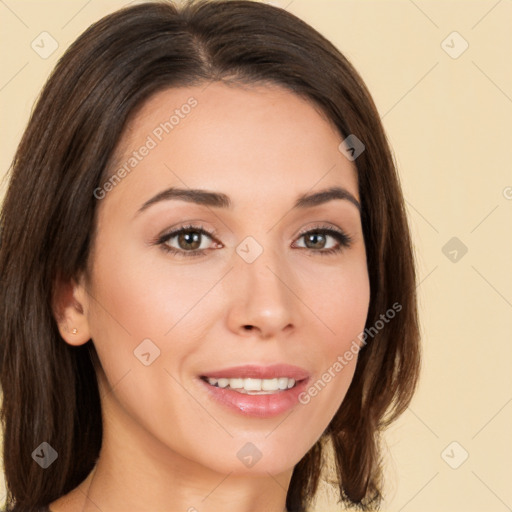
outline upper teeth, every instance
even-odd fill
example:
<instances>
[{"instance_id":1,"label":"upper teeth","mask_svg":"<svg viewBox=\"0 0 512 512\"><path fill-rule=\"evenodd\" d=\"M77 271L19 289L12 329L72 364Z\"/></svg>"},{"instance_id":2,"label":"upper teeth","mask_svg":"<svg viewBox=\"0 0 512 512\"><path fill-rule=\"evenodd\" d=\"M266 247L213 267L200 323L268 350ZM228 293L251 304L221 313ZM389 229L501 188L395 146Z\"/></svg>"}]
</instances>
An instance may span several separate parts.
<instances>
[{"instance_id":1,"label":"upper teeth","mask_svg":"<svg viewBox=\"0 0 512 512\"><path fill-rule=\"evenodd\" d=\"M280 378L267 379L249 378L218 378L207 378L208 383L211 385L223 388L230 387L231 389L250 392L258 391L269 392L289 389L294 386L296 381L292 378L282 377Z\"/></svg>"}]
</instances>

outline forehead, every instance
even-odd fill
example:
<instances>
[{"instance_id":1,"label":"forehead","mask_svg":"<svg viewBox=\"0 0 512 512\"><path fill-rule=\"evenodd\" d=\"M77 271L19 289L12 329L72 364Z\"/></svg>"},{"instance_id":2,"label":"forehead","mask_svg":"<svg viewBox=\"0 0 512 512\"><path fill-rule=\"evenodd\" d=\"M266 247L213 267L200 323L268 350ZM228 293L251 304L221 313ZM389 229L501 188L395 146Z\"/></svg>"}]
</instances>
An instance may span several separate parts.
<instances>
[{"instance_id":1,"label":"forehead","mask_svg":"<svg viewBox=\"0 0 512 512\"><path fill-rule=\"evenodd\" d=\"M113 172L124 166L127 176L108 196L113 203L122 193L124 202L144 199L166 187L175 186L221 191L233 198L234 207L245 203L288 202L287 196L293 198L317 187L342 186L358 198L357 175L355 167L338 149L342 138L333 125L319 109L310 102L279 86L268 85L246 86L212 83L207 85L169 89L156 94L146 102L129 123L121 139Z\"/></svg>"}]
</instances>

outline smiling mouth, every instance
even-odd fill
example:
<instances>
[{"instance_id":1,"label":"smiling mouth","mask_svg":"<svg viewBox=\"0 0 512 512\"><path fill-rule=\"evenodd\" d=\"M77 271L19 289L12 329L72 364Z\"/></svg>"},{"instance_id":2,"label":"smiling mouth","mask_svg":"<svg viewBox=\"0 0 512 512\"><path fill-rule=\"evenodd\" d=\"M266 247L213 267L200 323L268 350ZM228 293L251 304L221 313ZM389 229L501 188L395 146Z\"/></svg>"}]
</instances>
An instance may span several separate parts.
<instances>
[{"instance_id":1,"label":"smiling mouth","mask_svg":"<svg viewBox=\"0 0 512 512\"><path fill-rule=\"evenodd\" d=\"M213 378L202 376L201 379L213 387L221 388L234 391L242 394L255 395L259 395L274 394L283 392L293 388L304 379L300 380L296 380L288 377L281 377L269 379L251 378Z\"/></svg>"}]
</instances>

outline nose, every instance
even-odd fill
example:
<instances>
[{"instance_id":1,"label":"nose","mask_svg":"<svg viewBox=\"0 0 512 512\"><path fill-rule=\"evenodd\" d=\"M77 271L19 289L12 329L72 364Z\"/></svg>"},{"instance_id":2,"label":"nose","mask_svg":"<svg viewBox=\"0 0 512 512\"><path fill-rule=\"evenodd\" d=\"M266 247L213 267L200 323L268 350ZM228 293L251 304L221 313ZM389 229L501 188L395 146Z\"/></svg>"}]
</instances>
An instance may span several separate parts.
<instances>
[{"instance_id":1,"label":"nose","mask_svg":"<svg viewBox=\"0 0 512 512\"><path fill-rule=\"evenodd\" d=\"M294 292L294 286L293 279L280 257L266 250L254 261L250 264L240 258L235 263L235 267L231 273L231 283L230 304L228 316L228 323L231 330L242 336L253 337L257 334L261 339L277 338L290 333L298 327L299 317L299 301Z\"/></svg>"}]
</instances>

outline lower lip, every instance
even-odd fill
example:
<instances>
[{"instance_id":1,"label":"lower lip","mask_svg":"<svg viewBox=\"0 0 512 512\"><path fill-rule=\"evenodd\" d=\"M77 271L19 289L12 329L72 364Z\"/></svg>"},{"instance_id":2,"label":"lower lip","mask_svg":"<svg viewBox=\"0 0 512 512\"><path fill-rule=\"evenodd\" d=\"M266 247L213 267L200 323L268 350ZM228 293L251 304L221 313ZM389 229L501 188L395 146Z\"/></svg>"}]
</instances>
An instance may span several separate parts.
<instances>
[{"instance_id":1,"label":"lower lip","mask_svg":"<svg viewBox=\"0 0 512 512\"><path fill-rule=\"evenodd\" d=\"M213 386L202 379L199 379L206 389L210 397L230 409L247 416L263 418L269 418L277 416L289 410L299 402L299 396L305 389L309 379L305 379L297 383L293 388L270 394L254 395L244 394L230 389Z\"/></svg>"}]
</instances>

